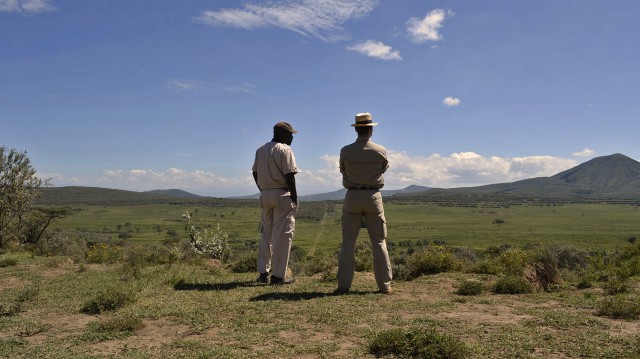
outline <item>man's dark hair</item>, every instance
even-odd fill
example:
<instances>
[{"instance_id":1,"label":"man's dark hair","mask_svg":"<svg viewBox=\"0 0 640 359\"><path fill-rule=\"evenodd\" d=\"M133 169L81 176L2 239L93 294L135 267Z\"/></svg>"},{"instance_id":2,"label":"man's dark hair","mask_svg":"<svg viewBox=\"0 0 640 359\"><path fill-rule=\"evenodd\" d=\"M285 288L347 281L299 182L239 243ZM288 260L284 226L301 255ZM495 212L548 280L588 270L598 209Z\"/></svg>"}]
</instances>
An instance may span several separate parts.
<instances>
[{"instance_id":1,"label":"man's dark hair","mask_svg":"<svg viewBox=\"0 0 640 359\"><path fill-rule=\"evenodd\" d=\"M356 126L355 129L358 135L359 136L363 136L368 134L371 127L369 126Z\"/></svg>"}]
</instances>

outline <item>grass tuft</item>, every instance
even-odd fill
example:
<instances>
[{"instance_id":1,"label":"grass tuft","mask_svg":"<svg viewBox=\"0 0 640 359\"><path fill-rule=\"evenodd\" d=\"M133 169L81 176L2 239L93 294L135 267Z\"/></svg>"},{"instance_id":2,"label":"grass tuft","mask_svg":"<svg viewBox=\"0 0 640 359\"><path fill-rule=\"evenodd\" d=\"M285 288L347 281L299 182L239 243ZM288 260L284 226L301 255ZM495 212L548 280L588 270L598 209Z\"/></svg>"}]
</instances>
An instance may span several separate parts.
<instances>
[{"instance_id":1,"label":"grass tuft","mask_svg":"<svg viewBox=\"0 0 640 359\"><path fill-rule=\"evenodd\" d=\"M82 305L81 312L87 314L99 314L105 312L117 310L135 301L134 295L132 292L118 288L103 288Z\"/></svg>"},{"instance_id":2,"label":"grass tuft","mask_svg":"<svg viewBox=\"0 0 640 359\"><path fill-rule=\"evenodd\" d=\"M634 320L640 318L640 302L637 298L633 298L628 296L617 295L605 299L599 303L597 313L597 315L603 316L615 319L623 319Z\"/></svg>"},{"instance_id":3,"label":"grass tuft","mask_svg":"<svg viewBox=\"0 0 640 359\"><path fill-rule=\"evenodd\" d=\"M377 356L392 356L402 358L428 358L433 359L444 358L453 359L469 357L469 349L464 343L453 337L443 334L437 333L434 329L421 327L414 327L416 328L400 329L401 328L387 330L376 333L371 339L368 345L369 352Z\"/></svg>"},{"instance_id":4,"label":"grass tuft","mask_svg":"<svg viewBox=\"0 0 640 359\"><path fill-rule=\"evenodd\" d=\"M460 295L469 296L474 296L481 295L484 289L482 283L477 281L470 280L466 280L461 283L459 288L457 289L456 294Z\"/></svg>"},{"instance_id":5,"label":"grass tuft","mask_svg":"<svg viewBox=\"0 0 640 359\"><path fill-rule=\"evenodd\" d=\"M492 291L497 294L519 294L530 293L534 291L530 283L525 279L519 276L505 276L498 279L494 285Z\"/></svg>"}]
</instances>

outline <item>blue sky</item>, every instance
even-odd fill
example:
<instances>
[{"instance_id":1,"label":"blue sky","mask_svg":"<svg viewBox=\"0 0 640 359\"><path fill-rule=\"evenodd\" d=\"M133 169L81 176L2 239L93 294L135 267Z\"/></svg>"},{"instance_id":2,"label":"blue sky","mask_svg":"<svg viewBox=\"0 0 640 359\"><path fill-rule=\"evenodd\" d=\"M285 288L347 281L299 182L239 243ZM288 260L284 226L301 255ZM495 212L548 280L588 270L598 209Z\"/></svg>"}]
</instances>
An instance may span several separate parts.
<instances>
[{"instance_id":1,"label":"blue sky","mask_svg":"<svg viewBox=\"0 0 640 359\"><path fill-rule=\"evenodd\" d=\"M271 139L273 123L287 120L299 131L292 145L301 173L296 177L301 195L340 189L337 161L340 148L356 139L351 124L357 112L370 112L378 123L372 140L387 147L391 166L386 176L386 189L398 189L413 184L436 187L455 187L514 181L539 176L549 176L596 157L618 153L640 160L640 81L639 2L630 0L460 1L394 0L181 1L155 0L0 0L0 145L26 152L38 173L57 186L82 185L141 191L177 187L200 195L227 196L256 193L250 171L256 147Z\"/></svg>"}]
</instances>

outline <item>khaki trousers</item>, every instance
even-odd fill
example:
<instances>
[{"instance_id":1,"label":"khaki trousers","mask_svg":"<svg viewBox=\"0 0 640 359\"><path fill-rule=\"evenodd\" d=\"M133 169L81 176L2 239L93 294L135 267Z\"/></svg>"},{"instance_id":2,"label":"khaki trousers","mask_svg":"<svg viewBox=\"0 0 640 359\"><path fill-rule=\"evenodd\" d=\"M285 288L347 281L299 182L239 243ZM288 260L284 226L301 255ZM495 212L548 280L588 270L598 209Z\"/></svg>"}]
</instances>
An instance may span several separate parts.
<instances>
[{"instance_id":1,"label":"khaki trousers","mask_svg":"<svg viewBox=\"0 0 640 359\"><path fill-rule=\"evenodd\" d=\"M270 271L273 276L284 278L286 273L292 241L295 229L295 216L297 208L289 196L290 194L287 190L281 189L269 189L262 190L260 199L262 208L261 227L261 236L258 253L257 268L259 273L266 273Z\"/></svg>"},{"instance_id":2,"label":"khaki trousers","mask_svg":"<svg viewBox=\"0 0 640 359\"><path fill-rule=\"evenodd\" d=\"M338 270L338 287L347 289L351 287L355 269L355 247L361 224L363 216L372 246L374 273L378 288L382 291L389 291L392 278L392 271L386 245L386 239L387 231L382 199L380 192L375 190L348 190L343 203L342 220L342 242L338 258L339 265Z\"/></svg>"}]
</instances>

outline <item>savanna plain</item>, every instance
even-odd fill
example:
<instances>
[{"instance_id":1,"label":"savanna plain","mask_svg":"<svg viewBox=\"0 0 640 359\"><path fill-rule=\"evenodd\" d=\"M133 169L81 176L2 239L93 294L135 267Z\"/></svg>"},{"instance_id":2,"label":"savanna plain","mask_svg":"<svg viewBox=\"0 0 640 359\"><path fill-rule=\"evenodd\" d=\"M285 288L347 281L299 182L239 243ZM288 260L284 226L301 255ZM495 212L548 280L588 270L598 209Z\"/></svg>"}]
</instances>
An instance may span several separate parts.
<instances>
[{"instance_id":1,"label":"savanna plain","mask_svg":"<svg viewBox=\"0 0 640 359\"><path fill-rule=\"evenodd\" d=\"M376 293L366 229L361 230L357 248L357 273L349 295L334 295L341 222L339 202L301 202L289 267L297 280L294 285L274 286L256 284L255 262L261 212L258 203L244 200L234 204L165 204L116 206L72 205L72 214L51 224L49 234L33 247L8 249L0 255L0 358L363 358L386 357L458 358L640 358L640 241L640 209L634 204L543 204L448 206L426 203L386 201L388 244L394 271L393 294ZM216 248L191 244L200 240Z\"/></svg>"}]
</instances>

